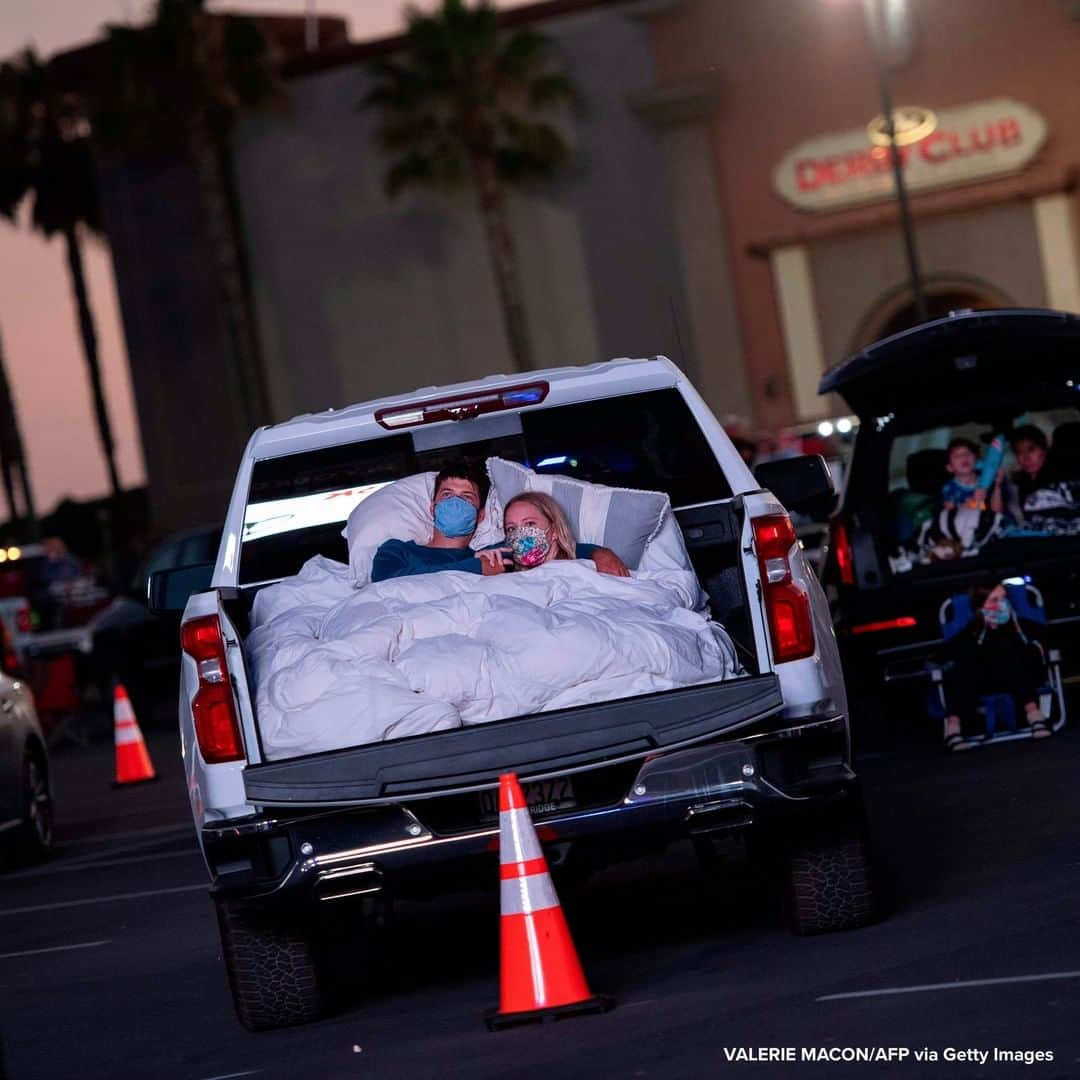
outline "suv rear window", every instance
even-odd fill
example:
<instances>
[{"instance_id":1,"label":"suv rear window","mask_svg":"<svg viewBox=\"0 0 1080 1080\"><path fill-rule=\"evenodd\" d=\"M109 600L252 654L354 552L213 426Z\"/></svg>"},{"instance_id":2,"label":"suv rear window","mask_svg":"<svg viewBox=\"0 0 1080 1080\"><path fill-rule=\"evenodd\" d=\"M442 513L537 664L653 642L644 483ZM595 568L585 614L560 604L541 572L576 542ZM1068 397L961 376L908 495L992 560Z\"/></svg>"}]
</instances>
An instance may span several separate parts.
<instances>
[{"instance_id":1,"label":"suv rear window","mask_svg":"<svg viewBox=\"0 0 1080 1080\"><path fill-rule=\"evenodd\" d=\"M897 555L891 560L894 572L904 573L922 565L963 554L970 555L1004 540L1080 536L1080 409L1062 408L1028 411L998 418L930 427L897 435L892 442L888 462L888 489L891 542ZM955 468L966 460L950 456L958 450L967 453L966 462L974 462L974 475L979 478L996 436L1003 439L1004 453L1001 465L1000 501L991 489L980 506L984 513L971 538L958 525L940 517L942 510L975 508L975 494L967 498ZM951 554L954 531L962 546Z\"/></svg>"},{"instance_id":2,"label":"suv rear window","mask_svg":"<svg viewBox=\"0 0 1080 1080\"><path fill-rule=\"evenodd\" d=\"M494 455L523 463L536 470L616 486L668 492L675 506L727 499L732 492L711 448L680 393L675 388L501 415L497 432L484 420L461 423L461 442L432 448L426 427L371 440L259 461L255 464L244 526L239 573L241 585L273 580L296 573L316 553L347 562L346 541L340 536L344 521L359 502L386 484L414 473L439 470L446 461L462 456L481 459Z\"/></svg>"}]
</instances>

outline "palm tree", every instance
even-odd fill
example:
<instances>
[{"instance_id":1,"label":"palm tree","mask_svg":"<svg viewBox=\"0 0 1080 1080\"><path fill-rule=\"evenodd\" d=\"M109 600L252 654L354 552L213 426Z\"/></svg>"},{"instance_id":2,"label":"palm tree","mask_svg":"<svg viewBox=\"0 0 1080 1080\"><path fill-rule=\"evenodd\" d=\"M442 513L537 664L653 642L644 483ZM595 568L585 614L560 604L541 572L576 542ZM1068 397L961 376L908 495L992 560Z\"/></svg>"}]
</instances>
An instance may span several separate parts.
<instances>
[{"instance_id":1,"label":"palm tree","mask_svg":"<svg viewBox=\"0 0 1080 1080\"><path fill-rule=\"evenodd\" d=\"M31 224L48 238L60 233L63 238L99 436L113 495L120 491L111 425L103 387L95 324L88 294L81 244L84 232L100 233L102 228L96 170L89 126L76 97L58 87L50 68L39 61L31 49L0 67L0 213L14 221L24 200L31 200Z\"/></svg>"},{"instance_id":2,"label":"palm tree","mask_svg":"<svg viewBox=\"0 0 1080 1080\"><path fill-rule=\"evenodd\" d=\"M191 163L201 192L216 274L222 297L230 341L253 427L268 420L269 404L262 372L230 154L230 135L244 110L267 108L281 96L277 62L267 39L255 19L207 13L204 0L156 0L154 14L148 26L107 26L108 65L96 93L93 117L95 136L105 151L129 155L185 155Z\"/></svg>"},{"instance_id":3,"label":"palm tree","mask_svg":"<svg viewBox=\"0 0 1080 1080\"><path fill-rule=\"evenodd\" d=\"M38 529L36 511L30 483L22 439L13 397L11 393L2 341L0 341L0 475L8 508L10 522L15 522L19 516L16 498L15 481L17 477L21 490L24 515L27 521L30 537L36 540Z\"/></svg>"},{"instance_id":4,"label":"palm tree","mask_svg":"<svg viewBox=\"0 0 1080 1080\"><path fill-rule=\"evenodd\" d=\"M555 128L537 116L546 109L579 101L573 82L551 67L549 39L530 29L501 34L494 6L487 0L469 6L462 0L442 0L442 7L431 15L411 6L406 9L407 28L400 56L372 64L373 87L364 98L364 105L381 111L378 140L393 159L386 175L386 189L391 196L412 185L450 192L471 182L478 197L511 351L519 371L532 367L532 355L517 257L507 213L507 189L532 179L550 177L568 157L568 146Z\"/></svg>"}]
</instances>

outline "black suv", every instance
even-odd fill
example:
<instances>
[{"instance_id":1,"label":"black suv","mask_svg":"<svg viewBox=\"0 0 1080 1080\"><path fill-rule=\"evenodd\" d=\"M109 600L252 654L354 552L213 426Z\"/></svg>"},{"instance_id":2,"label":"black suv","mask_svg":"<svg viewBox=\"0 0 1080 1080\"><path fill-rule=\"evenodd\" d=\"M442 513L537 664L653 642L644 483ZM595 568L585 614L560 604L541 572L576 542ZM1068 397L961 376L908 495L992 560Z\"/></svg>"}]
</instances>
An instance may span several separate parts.
<instances>
[{"instance_id":1,"label":"black suv","mask_svg":"<svg viewBox=\"0 0 1080 1080\"><path fill-rule=\"evenodd\" d=\"M1065 674L1077 668L1080 657L1080 385L1080 317L1047 310L1000 310L955 313L877 342L825 373L819 392L841 394L860 419L842 505L832 522L821 574L830 596L848 679L857 700L896 705L906 700L898 691L906 685L922 695L926 661L942 641L938 615L944 600L976 584L1017 577L1031 582L1044 595L1048 640L1062 649ZM978 513L962 543L957 515L941 516L950 442L963 438L984 459L995 436L1005 445L1006 480L1003 518ZM1048 464L1042 476L1053 476L1056 521L1023 510L1015 494L1023 481L1009 443L1023 427L1046 443Z\"/></svg>"}]
</instances>

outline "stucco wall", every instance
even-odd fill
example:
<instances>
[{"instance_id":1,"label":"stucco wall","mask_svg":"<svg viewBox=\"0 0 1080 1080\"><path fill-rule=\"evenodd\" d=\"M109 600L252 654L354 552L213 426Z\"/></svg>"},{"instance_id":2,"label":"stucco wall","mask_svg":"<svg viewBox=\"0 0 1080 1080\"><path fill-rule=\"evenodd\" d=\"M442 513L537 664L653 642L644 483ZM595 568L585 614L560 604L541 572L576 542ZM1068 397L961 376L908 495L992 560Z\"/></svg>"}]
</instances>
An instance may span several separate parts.
<instances>
[{"instance_id":1,"label":"stucco wall","mask_svg":"<svg viewBox=\"0 0 1080 1080\"><path fill-rule=\"evenodd\" d=\"M922 222L917 229L920 260L927 287L933 289L936 282L954 287L968 281L975 292L982 286L995 297L1018 306L1040 306L1047 303L1032 210L1029 203L1009 203ZM893 230L880 229L815 243L810 248L825 364L829 367L866 342L858 340L860 330L892 295L907 288L907 271L903 251Z\"/></svg>"},{"instance_id":2,"label":"stucco wall","mask_svg":"<svg viewBox=\"0 0 1080 1080\"><path fill-rule=\"evenodd\" d=\"M509 370L510 360L479 215L468 191L452 200L418 191L390 202L381 188L387 161L373 139L376 117L357 108L365 92L365 70L354 65L292 81L287 112L246 122L237 142L237 170L274 413L279 418L399 391ZM514 200L512 219L519 248L537 366L577 364L617 355L680 354L673 312L684 313L667 175L656 135L628 108L627 97L654 82L647 31L615 10L573 15L543 25L582 91L587 107L569 126L579 151L572 168L557 181Z\"/></svg>"}]
</instances>

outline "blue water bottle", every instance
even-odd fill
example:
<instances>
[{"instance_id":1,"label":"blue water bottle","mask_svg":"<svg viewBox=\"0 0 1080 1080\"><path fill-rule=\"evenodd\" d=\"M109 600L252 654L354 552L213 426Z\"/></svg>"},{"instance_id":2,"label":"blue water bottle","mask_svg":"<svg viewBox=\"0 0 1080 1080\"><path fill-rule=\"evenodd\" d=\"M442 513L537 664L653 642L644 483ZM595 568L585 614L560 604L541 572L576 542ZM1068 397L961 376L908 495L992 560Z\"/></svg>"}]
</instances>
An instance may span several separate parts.
<instances>
[{"instance_id":1,"label":"blue water bottle","mask_svg":"<svg viewBox=\"0 0 1080 1080\"><path fill-rule=\"evenodd\" d=\"M992 440L983 459L978 486L988 492L992 489L998 472L1004 459L1005 447L1005 440L1003 435L996 435Z\"/></svg>"}]
</instances>

